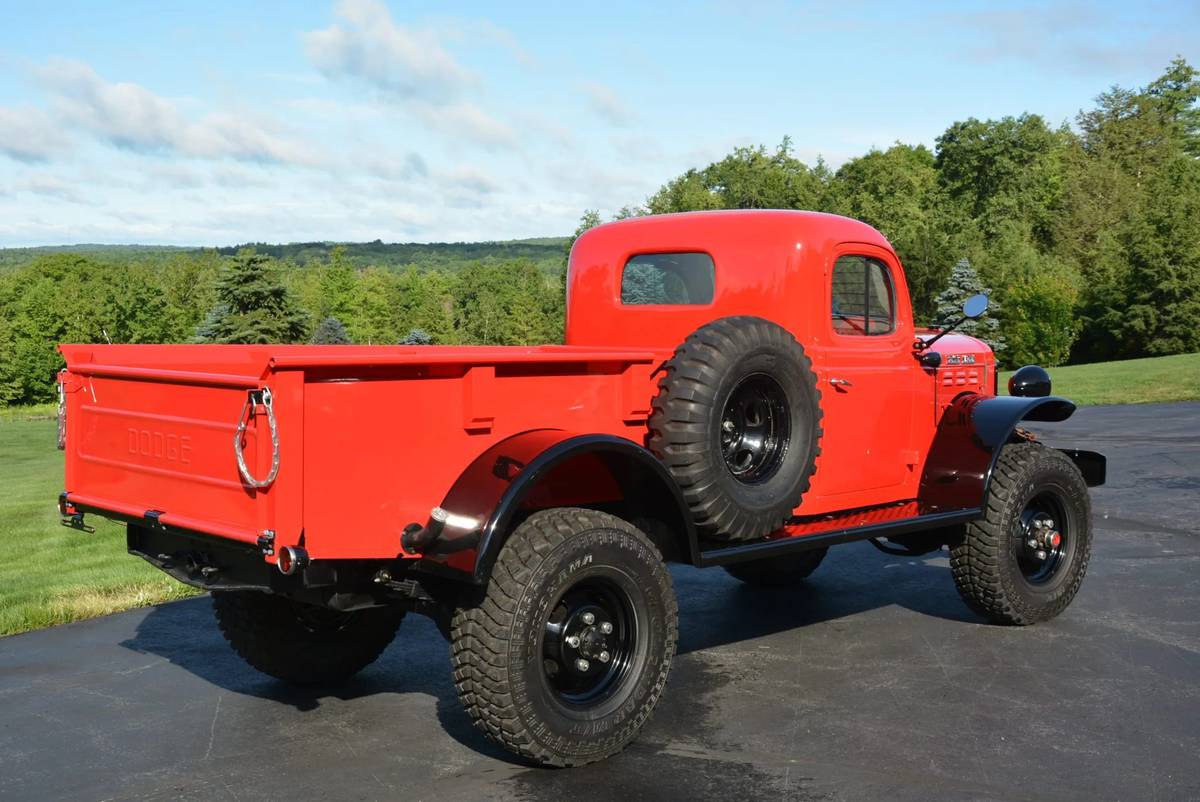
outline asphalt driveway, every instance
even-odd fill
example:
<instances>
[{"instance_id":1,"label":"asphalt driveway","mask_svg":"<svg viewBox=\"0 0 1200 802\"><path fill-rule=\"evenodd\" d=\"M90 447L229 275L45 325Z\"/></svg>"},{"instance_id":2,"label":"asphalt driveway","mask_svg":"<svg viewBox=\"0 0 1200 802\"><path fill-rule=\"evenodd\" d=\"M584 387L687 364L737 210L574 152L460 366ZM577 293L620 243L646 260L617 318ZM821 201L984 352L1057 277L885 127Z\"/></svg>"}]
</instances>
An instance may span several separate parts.
<instances>
[{"instance_id":1,"label":"asphalt driveway","mask_svg":"<svg viewBox=\"0 0 1200 802\"><path fill-rule=\"evenodd\" d=\"M208 599L200 598L0 640L0 799L621 799L877 799L1180 800L1200 797L1200 403L1083 409L1070 421L1044 430L1049 440L1107 452L1110 484L1095 491L1097 538L1089 574L1073 606L1056 621L1023 630L986 625L959 602L943 554L919 559L887 557L864 543L838 547L804 588L788 592L750 591L719 570L674 570L682 617L680 651L666 696L637 743L606 763L569 771L535 769L514 762L475 733L454 697L446 645L429 621L411 616L384 657L339 692L314 695L294 691L247 668L226 646L213 622Z\"/></svg>"}]
</instances>

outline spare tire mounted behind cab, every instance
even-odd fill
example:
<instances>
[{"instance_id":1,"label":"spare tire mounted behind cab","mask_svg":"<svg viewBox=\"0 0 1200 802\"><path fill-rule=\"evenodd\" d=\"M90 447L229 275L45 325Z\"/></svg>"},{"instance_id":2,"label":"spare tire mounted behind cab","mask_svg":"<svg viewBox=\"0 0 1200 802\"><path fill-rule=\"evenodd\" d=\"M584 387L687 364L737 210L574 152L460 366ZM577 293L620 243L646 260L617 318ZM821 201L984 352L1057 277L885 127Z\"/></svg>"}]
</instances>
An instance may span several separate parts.
<instances>
[{"instance_id":1,"label":"spare tire mounted behind cab","mask_svg":"<svg viewBox=\"0 0 1200 802\"><path fill-rule=\"evenodd\" d=\"M666 363L649 419L649 448L664 464L678 484L701 535L738 542L763 537L785 525L808 488L820 448L822 411L815 373L801 344L784 327L755 316L721 318L694 331Z\"/></svg>"}]
</instances>

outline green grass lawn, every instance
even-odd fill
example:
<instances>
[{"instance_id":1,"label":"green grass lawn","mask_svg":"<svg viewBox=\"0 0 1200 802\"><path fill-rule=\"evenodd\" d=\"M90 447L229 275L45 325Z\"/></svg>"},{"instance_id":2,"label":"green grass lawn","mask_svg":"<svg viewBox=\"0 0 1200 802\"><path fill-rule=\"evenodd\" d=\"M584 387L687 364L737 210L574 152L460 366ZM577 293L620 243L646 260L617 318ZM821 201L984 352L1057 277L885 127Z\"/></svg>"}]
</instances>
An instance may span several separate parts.
<instances>
[{"instance_id":1,"label":"green grass lawn","mask_svg":"<svg viewBox=\"0 0 1200 802\"><path fill-rule=\"evenodd\" d=\"M17 416L0 421L0 473L4 485L0 500L0 636L191 595L194 591L126 552L124 527L90 515L88 521L97 528L93 535L60 526L55 503L63 481L63 453L55 449L56 423L52 420L24 420Z\"/></svg>"},{"instance_id":2,"label":"green grass lawn","mask_svg":"<svg viewBox=\"0 0 1200 802\"><path fill-rule=\"evenodd\" d=\"M1200 353L1053 368L1049 369L1053 384L1053 394L1074 400L1079 405L1101 405L1168 402L1192 400L1200 400ZM1011 373L1002 373L1000 378L1001 392L1006 393L1006 384Z\"/></svg>"},{"instance_id":3,"label":"green grass lawn","mask_svg":"<svg viewBox=\"0 0 1200 802\"><path fill-rule=\"evenodd\" d=\"M63 454L54 448L56 429L53 404L32 408L0 410L0 475L4 481L0 504L0 636L191 595L196 591L175 581L125 551L124 527L94 516L87 520L98 529L92 535L61 527L54 504L62 487ZM1200 400L1200 354L1193 354L1051 369L1055 393L1085 405Z\"/></svg>"}]
</instances>

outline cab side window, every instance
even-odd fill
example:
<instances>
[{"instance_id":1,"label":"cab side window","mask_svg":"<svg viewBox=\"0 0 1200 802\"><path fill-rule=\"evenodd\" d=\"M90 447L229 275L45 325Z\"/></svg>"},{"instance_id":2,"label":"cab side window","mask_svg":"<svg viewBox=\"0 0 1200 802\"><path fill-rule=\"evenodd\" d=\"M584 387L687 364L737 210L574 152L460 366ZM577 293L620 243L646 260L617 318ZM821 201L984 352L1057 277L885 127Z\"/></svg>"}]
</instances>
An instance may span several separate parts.
<instances>
[{"instance_id":1,"label":"cab side window","mask_svg":"<svg viewBox=\"0 0 1200 802\"><path fill-rule=\"evenodd\" d=\"M872 336L889 334L895 331L895 310L893 285L888 267L878 260L863 256L843 256L836 260L833 270L831 307L833 328L839 334L855 336Z\"/></svg>"}]
</instances>

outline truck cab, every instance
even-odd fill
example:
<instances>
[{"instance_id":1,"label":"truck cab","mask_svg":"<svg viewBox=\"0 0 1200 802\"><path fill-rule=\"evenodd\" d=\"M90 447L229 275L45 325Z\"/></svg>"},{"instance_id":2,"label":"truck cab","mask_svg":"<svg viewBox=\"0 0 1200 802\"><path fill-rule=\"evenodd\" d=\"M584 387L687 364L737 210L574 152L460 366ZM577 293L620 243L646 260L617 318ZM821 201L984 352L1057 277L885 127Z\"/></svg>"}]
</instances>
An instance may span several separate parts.
<instances>
[{"instance_id":1,"label":"truck cab","mask_svg":"<svg viewBox=\"0 0 1200 802\"><path fill-rule=\"evenodd\" d=\"M703 324L722 317L755 316L778 323L804 346L816 373L824 419L821 451L813 481L800 509L807 516L915 497L940 416L958 394L995 395L995 357L985 342L951 333L933 346L944 358L937 368L921 362L921 343L933 334L916 328L902 264L887 240L869 225L829 214L785 211L719 211L635 218L588 230L577 241L569 263L565 341L572 345L649 345L671 350Z\"/></svg>"}]
</instances>

